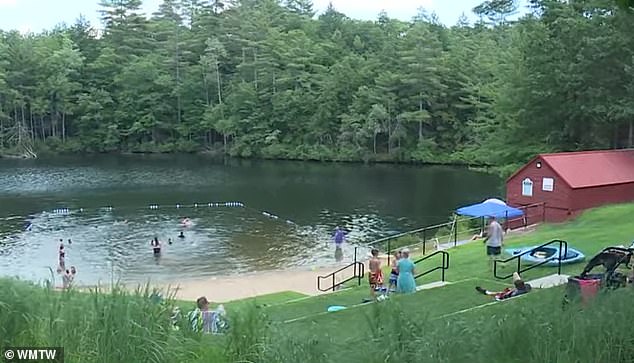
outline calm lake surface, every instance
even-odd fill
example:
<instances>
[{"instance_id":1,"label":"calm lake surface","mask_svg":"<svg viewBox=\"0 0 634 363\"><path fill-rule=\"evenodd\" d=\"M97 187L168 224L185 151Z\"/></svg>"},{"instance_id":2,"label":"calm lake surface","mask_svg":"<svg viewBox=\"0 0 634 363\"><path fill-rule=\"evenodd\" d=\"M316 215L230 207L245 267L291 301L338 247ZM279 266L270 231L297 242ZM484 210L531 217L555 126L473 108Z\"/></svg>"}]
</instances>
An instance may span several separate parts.
<instances>
[{"instance_id":1,"label":"calm lake surface","mask_svg":"<svg viewBox=\"0 0 634 363\"><path fill-rule=\"evenodd\" d=\"M353 245L369 243L376 238L434 223L446 222L454 208L500 194L502 182L494 176L458 168L428 166L371 165L272 161L216 160L201 156L115 156L61 157L33 160L0 160L0 274L39 281L50 277L57 264L58 240L65 239L66 265L78 266L77 280L84 285L118 278L127 282L152 281L176 281L187 278L225 275L241 272L335 263L331 236L335 226L341 225L349 232L344 251L344 262L352 259ZM157 235L165 247L160 258L154 258L148 242ZM241 201L246 207L208 206L208 203ZM194 225L185 229L179 225L182 217L192 218ZM280 217L275 219L264 216L265 211ZM54 213L56 208L68 208L68 212ZM181 229L185 235L184 239L176 238ZM169 237L174 241L172 245L166 245Z\"/></svg>"}]
</instances>

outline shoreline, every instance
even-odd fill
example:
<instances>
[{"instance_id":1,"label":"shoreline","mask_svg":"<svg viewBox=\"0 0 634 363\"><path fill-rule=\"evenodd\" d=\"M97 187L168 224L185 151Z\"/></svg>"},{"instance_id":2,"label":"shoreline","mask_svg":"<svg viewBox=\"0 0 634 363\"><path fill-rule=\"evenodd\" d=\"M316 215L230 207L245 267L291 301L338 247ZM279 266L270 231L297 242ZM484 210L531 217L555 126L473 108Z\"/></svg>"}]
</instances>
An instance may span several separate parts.
<instances>
[{"instance_id":1,"label":"shoreline","mask_svg":"<svg viewBox=\"0 0 634 363\"><path fill-rule=\"evenodd\" d=\"M500 165L495 165L483 163L471 163L466 161L458 160L444 159L440 158L435 160L417 160L413 159L405 160L401 160L387 154L365 158L335 158L329 157L317 158L307 158L287 156L285 157L267 157L259 156L249 157L233 156L219 152L204 150L199 150L190 152L176 151L141 151L121 150L104 152L88 151L76 152L44 150L39 157L44 158L62 156L98 156L102 155L123 156L137 156L141 157L150 156L196 155L213 159L229 159L245 161L278 161L338 164L387 165L437 166L452 167L480 170L485 173L492 174L491 170L495 170ZM0 159L12 159L11 154L3 154L0 150ZM16 157L15 159L23 159L23 157Z\"/></svg>"},{"instance_id":2,"label":"shoreline","mask_svg":"<svg viewBox=\"0 0 634 363\"><path fill-rule=\"evenodd\" d=\"M317 277L329 274L346 265L346 264L332 266L324 266L309 268L293 268L208 277L186 278L179 281L173 281L167 282L150 280L145 282L122 282L121 286L126 290L131 291L148 286L152 289L158 289L162 294L173 296L176 300L193 301L204 295L212 303L225 303L236 300L255 298L259 296L289 291L311 296L329 293L317 290ZM77 285L77 289L84 290L97 288L107 291L112 287L112 283L101 283L94 285ZM341 280L342 276L337 275L337 280Z\"/></svg>"}]
</instances>

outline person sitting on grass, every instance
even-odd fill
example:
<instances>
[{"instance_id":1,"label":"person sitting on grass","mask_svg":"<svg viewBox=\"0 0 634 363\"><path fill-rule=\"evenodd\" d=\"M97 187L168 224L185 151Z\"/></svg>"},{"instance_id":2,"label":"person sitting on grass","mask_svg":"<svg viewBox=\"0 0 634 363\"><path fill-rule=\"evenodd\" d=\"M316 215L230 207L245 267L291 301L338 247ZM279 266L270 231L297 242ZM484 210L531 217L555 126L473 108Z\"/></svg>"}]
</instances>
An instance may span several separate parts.
<instances>
[{"instance_id":1,"label":"person sitting on grass","mask_svg":"<svg viewBox=\"0 0 634 363\"><path fill-rule=\"evenodd\" d=\"M516 271L513 275L513 280L514 288L505 288L504 290L495 292L496 291L492 291L486 290L479 286L475 288L478 292L488 296L493 296L495 300L499 301L521 295L530 292L532 288L530 284L525 283Z\"/></svg>"},{"instance_id":2,"label":"person sitting on grass","mask_svg":"<svg viewBox=\"0 0 634 363\"><path fill-rule=\"evenodd\" d=\"M197 308L194 310L188 313L188 317L191 327L194 332L198 332L216 334L221 334L229 327L224 317L224 309L222 305L219 306L217 310L209 310L209 303L206 297L203 296L197 299Z\"/></svg>"}]
</instances>

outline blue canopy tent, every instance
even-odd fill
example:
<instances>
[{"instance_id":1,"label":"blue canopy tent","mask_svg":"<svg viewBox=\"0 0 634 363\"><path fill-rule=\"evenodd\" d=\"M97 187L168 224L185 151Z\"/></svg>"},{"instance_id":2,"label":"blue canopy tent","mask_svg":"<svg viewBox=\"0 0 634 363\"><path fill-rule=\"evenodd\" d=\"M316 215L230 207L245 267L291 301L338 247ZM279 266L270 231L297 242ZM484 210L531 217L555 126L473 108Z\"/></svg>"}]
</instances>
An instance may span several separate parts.
<instances>
[{"instance_id":1,"label":"blue canopy tent","mask_svg":"<svg viewBox=\"0 0 634 363\"><path fill-rule=\"evenodd\" d=\"M519 209L508 206L506 203L498 199L488 199L483 202L463 207L457 209L456 212L459 215L475 217L487 217L506 218L519 217L524 215L523 211Z\"/></svg>"}]
</instances>

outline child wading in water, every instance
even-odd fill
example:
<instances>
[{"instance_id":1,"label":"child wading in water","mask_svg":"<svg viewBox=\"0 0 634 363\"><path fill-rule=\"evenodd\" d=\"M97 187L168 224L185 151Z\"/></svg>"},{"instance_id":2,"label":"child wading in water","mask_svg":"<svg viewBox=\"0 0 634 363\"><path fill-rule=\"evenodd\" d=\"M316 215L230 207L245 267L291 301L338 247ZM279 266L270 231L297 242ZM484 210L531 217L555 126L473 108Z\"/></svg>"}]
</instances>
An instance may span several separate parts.
<instances>
[{"instance_id":1,"label":"child wading in water","mask_svg":"<svg viewBox=\"0 0 634 363\"><path fill-rule=\"evenodd\" d=\"M376 298L376 289L383 287L383 277L380 265L381 263L378 257L379 252L376 248L371 250L372 257L369 262L369 282L371 293L372 298Z\"/></svg>"},{"instance_id":2,"label":"child wading in water","mask_svg":"<svg viewBox=\"0 0 634 363\"><path fill-rule=\"evenodd\" d=\"M394 257L392 261L391 262L391 270L389 282L389 288L390 292L392 292L396 291L399 272L398 271L398 263L401 258L401 252L399 251L394 253L393 257Z\"/></svg>"}]
</instances>

